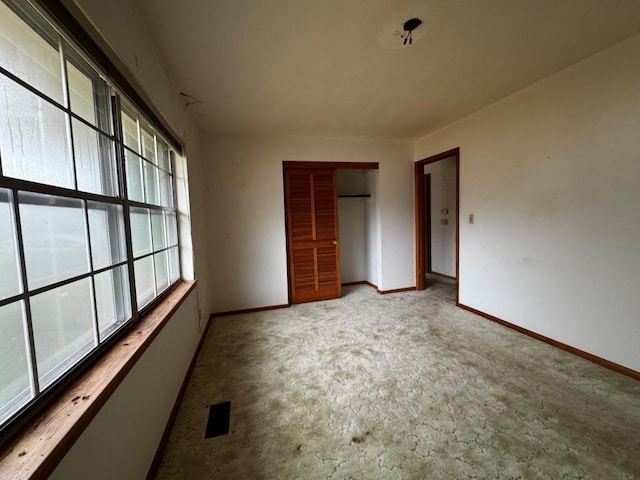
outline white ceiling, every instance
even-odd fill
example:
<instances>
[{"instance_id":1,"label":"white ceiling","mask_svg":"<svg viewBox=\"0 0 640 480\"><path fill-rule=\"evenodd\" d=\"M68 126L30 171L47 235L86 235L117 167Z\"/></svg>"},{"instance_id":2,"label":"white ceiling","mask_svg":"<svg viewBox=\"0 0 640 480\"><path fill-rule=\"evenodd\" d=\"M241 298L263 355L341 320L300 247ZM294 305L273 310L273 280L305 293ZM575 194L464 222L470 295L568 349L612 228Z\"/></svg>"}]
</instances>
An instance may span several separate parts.
<instances>
[{"instance_id":1,"label":"white ceiling","mask_svg":"<svg viewBox=\"0 0 640 480\"><path fill-rule=\"evenodd\" d=\"M640 31L640 0L179 0L136 0L182 91L204 102L190 106L203 130L222 133L258 133L347 137L413 138L437 129ZM425 23L415 31L413 46L402 48L398 33L404 21L417 15Z\"/></svg>"}]
</instances>

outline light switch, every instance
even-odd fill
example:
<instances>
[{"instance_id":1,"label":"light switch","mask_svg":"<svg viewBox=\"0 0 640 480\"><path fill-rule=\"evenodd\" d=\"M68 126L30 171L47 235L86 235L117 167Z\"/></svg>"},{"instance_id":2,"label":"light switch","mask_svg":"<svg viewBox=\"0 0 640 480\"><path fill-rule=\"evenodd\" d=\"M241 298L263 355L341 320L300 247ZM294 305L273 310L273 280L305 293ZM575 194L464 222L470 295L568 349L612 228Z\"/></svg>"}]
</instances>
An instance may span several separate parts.
<instances>
[{"instance_id":1,"label":"light switch","mask_svg":"<svg viewBox=\"0 0 640 480\"><path fill-rule=\"evenodd\" d=\"M440 222L441 225L448 225L448 220L446 219L441 219Z\"/></svg>"},{"instance_id":2,"label":"light switch","mask_svg":"<svg viewBox=\"0 0 640 480\"><path fill-rule=\"evenodd\" d=\"M447 215L449 212L448 213L448 208L442 208L441 210L441 214L443 215Z\"/></svg>"},{"instance_id":3,"label":"light switch","mask_svg":"<svg viewBox=\"0 0 640 480\"><path fill-rule=\"evenodd\" d=\"M474 214L469 214L469 224L474 224Z\"/></svg>"}]
</instances>

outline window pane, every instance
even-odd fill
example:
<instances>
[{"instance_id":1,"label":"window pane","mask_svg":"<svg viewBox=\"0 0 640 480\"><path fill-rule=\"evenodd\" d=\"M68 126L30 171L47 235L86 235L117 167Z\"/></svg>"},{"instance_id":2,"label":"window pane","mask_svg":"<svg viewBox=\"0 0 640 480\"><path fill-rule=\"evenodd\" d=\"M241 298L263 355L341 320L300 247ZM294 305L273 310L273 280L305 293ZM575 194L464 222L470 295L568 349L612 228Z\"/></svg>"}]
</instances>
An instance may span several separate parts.
<instances>
[{"instance_id":1,"label":"window pane","mask_svg":"<svg viewBox=\"0 0 640 480\"><path fill-rule=\"evenodd\" d=\"M71 63L67 61L66 63L68 80L69 84L71 110L89 122L95 125L96 117L96 113L93 95L93 83L91 79L83 73Z\"/></svg>"},{"instance_id":2,"label":"window pane","mask_svg":"<svg viewBox=\"0 0 640 480\"><path fill-rule=\"evenodd\" d=\"M88 212L93 262L93 269L97 270L126 260L126 248L125 244L123 210L122 206L93 202L88 202Z\"/></svg>"},{"instance_id":3,"label":"window pane","mask_svg":"<svg viewBox=\"0 0 640 480\"><path fill-rule=\"evenodd\" d=\"M5 189L0 189L0 295L0 299L7 298L22 292L21 279L19 272L19 266L18 253L16 245L16 238L13 217L13 204L11 200L12 196L10 191Z\"/></svg>"},{"instance_id":4,"label":"window pane","mask_svg":"<svg viewBox=\"0 0 640 480\"><path fill-rule=\"evenodd\" d=\"M19 192L19 202L29 289L42 287L89 271L88 253L84 214L81 200Z\"/></svg>"},{"instance_id":5,"label":"window pane","mask_svg":"<svg viewBox=\"0 0 640 480\"><path fill-rule=\"evenodd\" d=\"M156 136L157 144L157 151L158 165L163 169L170 172L170 157L169 148L167 144L162 140Z\"/></svg>"},{"instance_id":6,"label":"window pane","mask_svg":"<svg viewBox=\"0 0 640 480\"><path fill-rule=\"evenodd\" d=\"M134 262L134 266L136 293L138 310L140 309L149 303L155 296L155 288L153 257L149 256Z\"/></svg>"},{"instance_id":7,"label":"window pane","mask_svg":"<svg viewBox=\"0 0 640 480\"><path fill-rule=\"evenodd\" d=\"M156 277L156 282L157 290L158 294L165 290L169 285L168 258L167 252L163 251L154 255L154 261Z\"/></svg>"},{"instance_id":8,"label":"window pane","mask_svg":"<svg viewBox=\"0 0 640 480\"><path fill-rule=\"evenodd\" d=\"M114 160L113 142L107 137L101 134L74 118L73 123L73 134L77 176L78 176L78 190L112 196L118 196L117 176L116 167Z\"/></svg>"},{"instance_id":9,"label":"window pane","mask_svg":"<svg viewBox=\"0 0 640 480\"><path fill-rule=\"evenodd\" d=\"M142 156L151 162L155 164L156 162L155 152L154 137L153 133L141 126L142 153Z\"/></svg>"},{"instance_id":10,"label":"window pane","mask_svg":"<svg viewBox=\"0 0 640 480\"><path fill-rule=\"evenodd\" d=\"M0 1L0 65L51 98L62 104L63 100L63 89L59 53L57 49L58 35L44 22L37 26L41 34L47 37L47 41L31 27L24 22L8 7ZM34 18L38 18L37 14L30 13Z\"/></svg>"},{"instance_id":11,"label":"window pane","mask_svg":"<svg viewBox=\"0 0 640 480\"><path fill-rule=\"evenodd\" d=\"M41 388L45 388L77 362L95 346L93 326L93 305L90 278L85 279L60 287L32 297L31 306L38 373Z\"/></svg>"},{"instance_id":12,"label":"window pane","mask_svg":"<svg viewBox=\"0 0 640 480\"><path fill-rule=\"evenodd\" d=\"M105 81L72 47L65 43L65 55L70 61L66 62L70 96L70 107L73 112L103 131L109 134L112 130L112 124L110 116L110 99L109 90Z\"/></svg>"},{"instance_id":13,"label":"window pane","mask_svg":"<svg viewBox=\"0 0 640 480\"><path fill-rule=\"evenodd\" d=\"M151 215L152 227L153 250L157 251L166 247L165 233L164 220L164 216L163 212L152 211Z\"/></svg>"},{"instance_id":14,"label":"window pane","mask_svg":"<svg viewBox=\"0 0 640 480\"><path fill-rule=\"evenodd\" d=\"M3 173L7 176L69 188L74 188L72 164L67 143L67 131L65 116L63 112L2 75L0 76L0 154L2 161Z\"/></svg>"},{"instance_id":15,"label":"window pane","mask_svg":"<svg viewBox=\"0 0 640 480\"><path fill-rule=\"evenodd\" d=\"M133 253L137 257L152 252L151 236L149 220L149 209L131 208L130 213L131 229Z\"/></svg>"},{"instance_id":16,"label":"window pane","mask_svg":"<svg viewBox=\"0 0 640 480\"><path fill-rule=\"evenodd\" d=\"M158 169L154 166L145 161L144 163L145 187L145 202L154 205L159 205L159 200L157 179L158 173Z\"/></svg>"},{"instance_id":17,"label":"window pane","mask_svg":"<svg viewBox=\"0 0 640 480\"><path fill-rule=\"evenodd\" d=\"M175 212L166 212L166 223L168 242L169 242L168 246L174 246L178 244L178 234L176 216Z\"/></svg>"},{"instance_id":18,"label":"window pane","mask_svg":"<svg viewBox=\"0 0 640 480\"><path fill-rule=\"evenodd\" d=\"M136 155L126 150L125 151L125 155L127 178L127 190L128 198L135 201L142 202L144 201L143 194L141 165L142 159Z\"/></svg>"},{"instance_id":19,"label":"window pane","mask_svg":"<svg viewBox=\"0 0 640 480\"><path fill-rule=\"evenodd\" d=\"M102 273L95 276L96 299L97 303L98 321L101 342L103 341L131 318L131 313L129 291L128 271L126 266L122 266Z\"/></svg>"},{"instance_id":20,"label":"window pane","mask_svg":"<svg viewBox=\"0 0 640 480\"><path fill-rule=\"evenodd\" d=\"M173 207L173 194L171 182L171 176L166 172L162 170L159 170L159 185L160 201L160 205L167 207Z\"/></svg>"},{"instance_id":21,"label":"window pane","mask_svg":"<svg viewBox=\"0 0 640 480\"><path fill-rule=\"evenodd\" d=\"M24 331L24 323L22 301L0 307L0 423L7 419L24 405L32 396L30 385L30 376L27 355L27 349Z\"/></svg>"},{"instance_id":22,"label":"window pane","mask_svg":"<svg viewBox=\"0 0 640 480\"><path fill-rule=\"evenodd\" d=\"M180 278L180 274L179 255L178 247L174 247L168 250L169 254L170 281L172 283Z\"/></svg>"},{"instance_id":23,"label":"window pane","mask_svg":"<svg viewBox=\"0 0 640 480\"><path fill-rule=\"evenodd\" d=\"M135 152L139 153L138 130L136 121L133 117L122 111L122 123L124 142L125 145Z\"/></svg>"}]
</instances>

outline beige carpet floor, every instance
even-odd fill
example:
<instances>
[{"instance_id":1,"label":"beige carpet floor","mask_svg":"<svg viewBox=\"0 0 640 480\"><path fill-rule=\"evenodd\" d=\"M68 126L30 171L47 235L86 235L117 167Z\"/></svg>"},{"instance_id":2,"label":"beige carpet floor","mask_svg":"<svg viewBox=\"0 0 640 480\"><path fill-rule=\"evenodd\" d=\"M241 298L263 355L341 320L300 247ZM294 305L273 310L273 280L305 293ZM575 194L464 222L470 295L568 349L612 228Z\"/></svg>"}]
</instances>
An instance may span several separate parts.
<instances>
[{"instance_id":1,"label":"beige carpet floor","mask_svg":"<svg viewBox=\"0 0 640 480\"><path fill-rule=\"evenodd\" d=\"M189 383L156 478L161 479L604 479L640 479L640 383L520 334L455 307L453 286L439 283L426 291L379 295L368 286L346 287L342 299L294 306L290 308L214 319ZM209 405L231 400L230 433L205 440Z\"/></svg>"}]
</instances>

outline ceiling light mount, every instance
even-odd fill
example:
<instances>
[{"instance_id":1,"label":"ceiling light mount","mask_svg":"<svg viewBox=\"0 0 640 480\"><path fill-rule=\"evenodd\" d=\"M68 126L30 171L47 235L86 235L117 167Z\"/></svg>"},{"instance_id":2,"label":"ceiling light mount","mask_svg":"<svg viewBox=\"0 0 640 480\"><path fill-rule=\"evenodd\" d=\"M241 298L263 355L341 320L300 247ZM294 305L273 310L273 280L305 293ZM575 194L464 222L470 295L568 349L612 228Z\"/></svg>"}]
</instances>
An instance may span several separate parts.
<instances>
[{"instance_id":1,"label":"ceiling light mount","mask_svg":"<svg viewBox=\"0 0 640 480\"><path fill-rule=\"evenodd\" d=\"M412 44L412 32L417 28L423 23L421 19L414 17L404 22L403 27L404 32L402 35L403 41L403 45L407 45L407 43Z\"/></svg>"}]
</instances>

